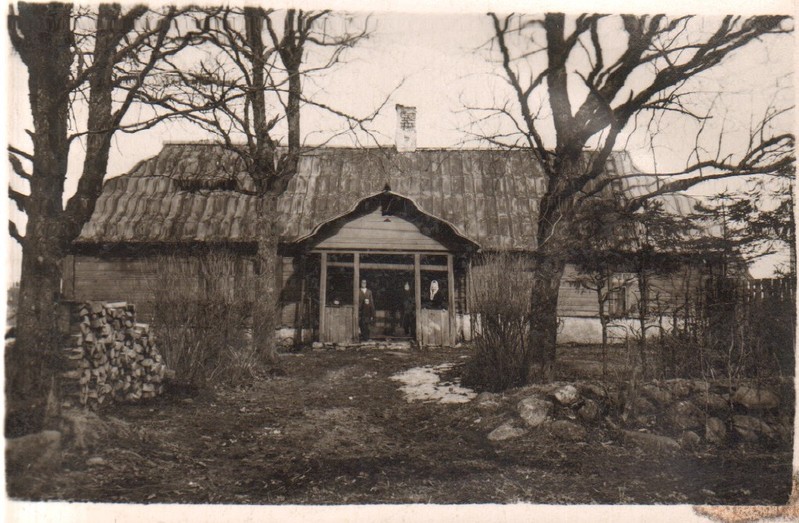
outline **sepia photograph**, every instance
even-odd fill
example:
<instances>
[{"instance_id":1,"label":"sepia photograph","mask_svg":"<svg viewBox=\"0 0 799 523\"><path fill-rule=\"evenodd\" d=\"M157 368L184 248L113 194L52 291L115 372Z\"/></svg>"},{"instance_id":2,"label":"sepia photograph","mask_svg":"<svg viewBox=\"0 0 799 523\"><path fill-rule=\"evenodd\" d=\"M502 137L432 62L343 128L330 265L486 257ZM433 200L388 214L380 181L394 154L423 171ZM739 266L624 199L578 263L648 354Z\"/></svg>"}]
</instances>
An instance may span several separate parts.
<instances>
[{"instance_id":1,"label":"sepia photograph","mask_svg":"<svg viewBox=\"0 0 799 523\"><path fill-rule=\"evenodd\" d=\"M5 483L11 521L25 521L22 509L62 502L138 507L174 505L269 507L526 507L534 518L536 506L679 506L700 520L736 521L799 517L794 481L796 295L794 3L766 2L763 8L641 3L472 2L431 7L398 3L247 2L214 3L9 3L6 7L7 234L5 268ZM643 510L627 519L656 521ZM309 513L285 513L283 519L305 519ZM377 511L364 522L390 518Z\"/></svg>"}]
</instances>

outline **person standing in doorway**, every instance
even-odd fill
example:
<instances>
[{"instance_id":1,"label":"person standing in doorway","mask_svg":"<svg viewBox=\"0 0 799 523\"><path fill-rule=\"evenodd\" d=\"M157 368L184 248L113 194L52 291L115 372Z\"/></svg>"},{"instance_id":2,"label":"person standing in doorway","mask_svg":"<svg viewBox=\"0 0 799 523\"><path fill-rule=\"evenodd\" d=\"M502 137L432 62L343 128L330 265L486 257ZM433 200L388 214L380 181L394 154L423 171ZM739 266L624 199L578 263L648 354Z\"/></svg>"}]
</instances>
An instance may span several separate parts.
<instances>
[{"instance_id":1,"label":"person standing in doorway","mask_svg":"<svg viewBox=\"0 0 799 523\"><path fill-rule=\"evenodd\" d=\"M368 289L366 279L361 280L361 285L359 291L359 323L360 337L361 341L367 341L370 337L370 328L374 320L375 312L374 300L371 290Z\"/></svg>"},{"instance_id":2,"label":"person standing in doorway","mask_svg":"<svg viewBox=\"0 0 799 523\"><path fill-rule=\"evenodd\" d=\"M402 326L406 336L409 336L415 339L416 335L416 310L415 297L409 283L405 281L402 297Z\"/></svg>"},{"instance_id":3,"label":"person standing in doorway","mask_svg":"<svg viewBox=\"0 0 799 523\"><path fill-rule=\"evenodd\" d=\"M430 285L430 289L428 298L428 308L433 309L446 309L446 305L447 301L443 291L439 289L439 284L437 280L432 280Z\"/></svg>"}]
</instances>

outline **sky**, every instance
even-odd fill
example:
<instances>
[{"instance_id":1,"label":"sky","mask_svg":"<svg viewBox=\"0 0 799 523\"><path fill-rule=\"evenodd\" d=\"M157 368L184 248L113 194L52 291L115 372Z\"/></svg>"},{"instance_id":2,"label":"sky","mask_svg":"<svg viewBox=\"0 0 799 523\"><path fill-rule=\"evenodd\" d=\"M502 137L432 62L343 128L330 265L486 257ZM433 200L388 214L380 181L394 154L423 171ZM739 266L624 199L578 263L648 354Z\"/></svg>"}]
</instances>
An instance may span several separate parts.
<instances>
[{"instance_id":1,"label":"sky","mask_svg":"<svg viewBox=\"0 0 799 523\"><path fill-rule=\"evenodd\" d=\"M373 124L378 139L385 144L392 145L395 125L394 103L417 107L417 142L420 147L457 147L477 145L466 131L475 114L464 110L464 105L485 105L508 97L507 87L498 76L497 55L484 45L492 35L490 20L485 14L486 2L468 2L461 4L456 15L451 1L440 4L435 13L403 12L408 4L387 3L389 9L371 15L372 34L369 39L345 55L345 63L323 77L306 83L305 89L316 98L354 115L368 115L389 96L389 101ZM716 103L716 113L709 127L725 124L726 148L735 149L735 142L747 128L751 115L758 113L773 96L790 99L793 95L792 77L786 75L793 70L793 46L790 37L746 49L703 77L694 88L704 93L727 92ZM164 142L201 140L212 138L191 125L170 122L134 135L117 134L111 153L107 178L124 174L141 161L157 154ZM635 135L628 141L621 140L639 168L646 171L675 171L684 165L694 141L688 139L696 129L682 121L666 119L653 150L645 135ZM28 142L24 130L29 124L25 70L18 58L12 55L8 60L8 139L13 145L26 146ZM342 127L341 121L304 108L303 123L308 143L317 143ZM72 151L66 197L72 194L81 165L81 146L79 142ZM9 242L7 282L19 279L19 247ZM697 194L710 194L724 187L701 186L693 191ZM345 6L360 12L371 4L346 1ZM331 143L351 146L352 136L342 136ZM680 12L681 2L674 2L673 10ZM15 210L10 209L12 216L19 218ZM627 11L631 6L619 3Z\"/></svg>"}]
</instances>

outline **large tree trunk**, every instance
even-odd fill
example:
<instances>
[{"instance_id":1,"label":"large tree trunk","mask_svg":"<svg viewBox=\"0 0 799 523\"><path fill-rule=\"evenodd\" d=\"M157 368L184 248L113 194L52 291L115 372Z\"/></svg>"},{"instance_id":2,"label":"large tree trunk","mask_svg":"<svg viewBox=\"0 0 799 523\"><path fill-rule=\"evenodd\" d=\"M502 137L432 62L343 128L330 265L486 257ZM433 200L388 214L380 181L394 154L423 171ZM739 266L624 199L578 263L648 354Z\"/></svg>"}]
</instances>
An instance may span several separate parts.
<instances>
[{"instance_id":1,"label":"large tree trunk","mask_svg":"<svg viewBox=\"0 0 799 523\"><path fill-rule=\"evenodd\" d=\"M257 290L253 310L253 319L254 341L258 352L267 363L276 365L278 361L276 343L276 329L279 323L279 289L277 279L280 259L277 252L278 242L277 219L277 196L268 194L259 198L259 227L257 232L256 285Z\"/></svg>"},{"instance_id":2,"label":"large tree trunk","mask_svg":"<svg viewBox=\"0 0 799 523\"><path fill-rule=\"evenodd\" d=\"M28 69L29 96L34 129L32 137L34 155L29 197L24 205L28 220L22 245L23 255L20 288L20 300L17 318L17 342L9 357L7 396L9 400L7 431L31 432L45 425L44 418L49 390L58 393L60 334L58 330L58 303L61 281L61 263L64 245L62 199L69 147L67 136L69 99L64 95L64 87L69 83L73 41L70 29L71 6L64 4L20 4L17 29L24 34L24 43L17 48Z\"/></svg>"},{"instance_id":3,"label":"large tree trunk","mask_svg":"<svg viewBox=\"0 0 799 523\"><path fill-rule=\"evenodd\" d=\"M554 377L556 354L556 342L558 327L557 307L559 290L565 264L563 260L558 257L551 256L539 259L533 270L533 284L530 299L529 333L530 343L535 355L535 363L530 376L531 380L540 381L551 381Z\"/></svg>"},{"instance_id":4,"label":"large tree trunk","mask_svg":"<svg viewBox=\"0 0 799 523\"><path fill-rule=\"evenodd\" d=\"M53 393L58 397L61 365L59 358L62 335L59 331L58 308L61 280L61 251L47 226L29 222L22 263L19 306L17 317L17 342L8 355L7 363L10 367L6 374L9 380L6 387L8 401L6 433L17 435L37 431L49 427L50 420L45 420L48 394Z\"/></svg>"}]
</instances>

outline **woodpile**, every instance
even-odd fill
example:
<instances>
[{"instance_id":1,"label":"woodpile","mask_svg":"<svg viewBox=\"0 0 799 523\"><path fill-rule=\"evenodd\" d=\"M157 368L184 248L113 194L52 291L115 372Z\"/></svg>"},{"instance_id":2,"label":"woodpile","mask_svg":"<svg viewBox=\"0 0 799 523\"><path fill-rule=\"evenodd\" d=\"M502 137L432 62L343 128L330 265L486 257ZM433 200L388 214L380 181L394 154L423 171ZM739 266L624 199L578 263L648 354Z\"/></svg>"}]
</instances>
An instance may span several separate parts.
<instances>
[{"instance_id":1,"label":"woodpile","mask_svg":"<svg viewBox=\"0 0 799 523\"><path fill-rule=\"evenodd\" d=\"M87 302L78 307L78 330L71 336L71 346L66 350L71 369L63 375L67 382L77 383L76 391L82 405L97 408L104 403L112 401L135 401L155 397L164 391L164 379L173 375L167 368L156 346L155 339L148 324L136 322L134 305L123 302L108 303L102 302Z\"/></svg>"}]
</instances>

